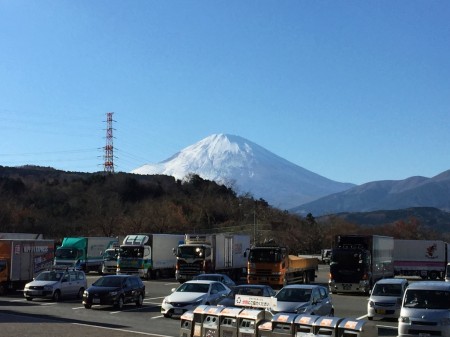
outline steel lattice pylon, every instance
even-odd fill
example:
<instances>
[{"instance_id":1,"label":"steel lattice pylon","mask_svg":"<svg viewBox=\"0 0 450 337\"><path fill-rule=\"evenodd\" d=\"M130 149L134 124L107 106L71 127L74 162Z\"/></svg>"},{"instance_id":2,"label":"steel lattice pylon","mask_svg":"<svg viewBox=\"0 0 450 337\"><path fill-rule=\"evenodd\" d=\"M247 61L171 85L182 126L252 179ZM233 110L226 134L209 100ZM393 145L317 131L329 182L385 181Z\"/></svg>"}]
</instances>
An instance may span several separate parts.
<instances>
[{"instance_id":1,"label":"steel lattice pylon","mask_svg":"<svg viewBox=\"0 0 450 337\"><path fill-rule=\"evenodd\" d=\"M107 113L107 117L106 140L106 144L104 148L105 153L104 156L104 172L110 173L114 173L114 158L113 135L113 120L112 118L113 112L109 112Z\"/></svg>"}]
</instances>

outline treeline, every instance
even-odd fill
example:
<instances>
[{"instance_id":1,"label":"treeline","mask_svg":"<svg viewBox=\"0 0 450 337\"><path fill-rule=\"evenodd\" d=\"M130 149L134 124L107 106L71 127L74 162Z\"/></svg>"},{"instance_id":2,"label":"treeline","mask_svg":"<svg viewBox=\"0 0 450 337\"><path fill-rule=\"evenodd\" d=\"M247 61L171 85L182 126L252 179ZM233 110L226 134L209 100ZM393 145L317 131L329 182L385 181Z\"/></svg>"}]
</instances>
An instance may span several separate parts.
<instances>
[{"instance_id":1,"label":"treeline","mask_svg":"<svg viewBox=\"0 0 450 337\"><path fill-rule=\"evenodd\" d=\"M196 233L229 232L246 233L252 235L254 241L262 241L266 239L274 239L290 248L291 253L318 253L320 249L330 247L333 235L340 233L363 233L392 235L397 238L431 238L438 235L428 228L423 228L415 219L373 227L366 227L342 221L337 216L318 221L310 214L304 218L272 207L264 199L255 199L250 195L238 196L233 189L201 178L197 175L191 175L181 181L169 176L157 175L145 176L122 173L113 174L95 173L77 173L60 171L49 168L32 167L12 168L0 167L0 232L18 232L41 233L47 238L59 240L67 236L117 236L140 232L153 233Z\"/></svg>"}]
</instances>

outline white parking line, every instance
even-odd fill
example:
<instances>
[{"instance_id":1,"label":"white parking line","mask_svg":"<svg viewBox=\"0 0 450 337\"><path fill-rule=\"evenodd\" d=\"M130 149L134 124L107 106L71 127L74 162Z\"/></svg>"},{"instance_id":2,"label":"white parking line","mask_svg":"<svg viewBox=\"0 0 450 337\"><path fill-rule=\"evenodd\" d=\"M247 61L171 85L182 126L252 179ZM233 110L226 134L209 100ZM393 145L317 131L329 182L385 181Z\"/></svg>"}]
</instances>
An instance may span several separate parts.
<instances>
[{"instance_id":1,"label":"white parking line","mask_svg":"<svg viewBox=\"0 0 450 337\"><path fill-rule=\"evenodd\" d=\"M162 318L165 316L161 315L159 316L152 317L149 319L153 319Z\"/></svg>"},{"instance_id":2,"label":"white parking line","mask_svg":"<svg viewBox=\"0 0 450 337\"><path fill-rule=\"evenodd\" d=\"M361 320L367 317L367 313L366 315L364 315L360 317L357 318L357 320Z\"/></svg>"},{"instance_id":3,"label":"white parking line","mask_svg":"<svg viewBox=\"0 0 450 337\"><path fill-rule=\"evenodd\" d=\"M95 325L89 324L76 323L72 323L72 324L77 325L91 327L102 329L117 331L127 332L144 335L162 337L172 337L174 336L162 335L158 334L141 332L137 331L122 329L113 328Z\"/></svg>"}]
</instances>

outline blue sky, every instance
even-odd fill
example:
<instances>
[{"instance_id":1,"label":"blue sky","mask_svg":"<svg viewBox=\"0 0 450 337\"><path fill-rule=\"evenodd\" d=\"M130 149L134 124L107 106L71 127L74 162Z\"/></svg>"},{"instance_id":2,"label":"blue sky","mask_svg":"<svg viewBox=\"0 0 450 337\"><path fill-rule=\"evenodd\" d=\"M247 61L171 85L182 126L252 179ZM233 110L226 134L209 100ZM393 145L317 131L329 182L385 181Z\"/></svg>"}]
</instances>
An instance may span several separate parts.
<instances>
[{"instance_id":1,"label":"blue sky","mask_svg":"<svg viewBox=\"0 0 450 337\"><path fill-rule=\"evenodd\" d=\"M103 170L103 147L106 141L106 112L114 112L115 170L128 172L146 163L156 163L166 159L180 150L214 133L223 133L241 136L294 163L333 180L358 184L378 180L402 179L417 175L432 177L450 168L450 1L436 0L408 1L232 0L163 0L0 0L0 166L32 164L70 171L94 172Z\"/></svg>"}]
</instances>

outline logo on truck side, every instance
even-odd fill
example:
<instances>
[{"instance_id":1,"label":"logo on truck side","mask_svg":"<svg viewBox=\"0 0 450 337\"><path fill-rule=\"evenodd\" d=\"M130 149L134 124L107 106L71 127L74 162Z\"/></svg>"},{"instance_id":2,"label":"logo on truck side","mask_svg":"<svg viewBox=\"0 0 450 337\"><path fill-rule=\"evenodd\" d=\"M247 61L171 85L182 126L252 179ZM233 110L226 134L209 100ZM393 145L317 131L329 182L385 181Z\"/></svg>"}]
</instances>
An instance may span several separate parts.
<instances>
[{"instance_id":1,"label":"logo on truck side","mask_svg":"<svg viewBox=\"0 0 450 337\"><path fill-rule=\"evenodd\" d=\"M433 259L438 258L438 256L434 256L434 252L435 253L437 249L437 245L436 243L430 246L426 249L426 257Z\"/></svg>"}]
</instances>

